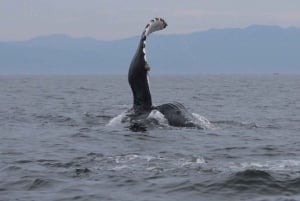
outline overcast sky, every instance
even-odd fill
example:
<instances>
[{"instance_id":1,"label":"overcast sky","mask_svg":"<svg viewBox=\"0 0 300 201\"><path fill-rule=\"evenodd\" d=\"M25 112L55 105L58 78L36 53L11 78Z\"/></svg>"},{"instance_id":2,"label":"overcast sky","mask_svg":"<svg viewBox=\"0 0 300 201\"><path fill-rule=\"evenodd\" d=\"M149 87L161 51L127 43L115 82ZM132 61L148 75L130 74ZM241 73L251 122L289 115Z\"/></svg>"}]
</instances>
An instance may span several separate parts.
<instances>
[{"instance_id":1,"label":"overcast sky","mask_svg":"<svg viewBox=\"0 0 300 201\"><path fill-rule=\"evenodd\" d=\"M212 28L241 27L245 27L252 24L275 25L279 25L285 27L291 26L300 27L300 0L183 0L95 0L0 0L0 41L8 41L29 39L37 36L58 33L67 34L74 37L91 37L102 40L111 40L125 38L135 35L139 35L146 23L153 17L159 16L165 18L169 25L165 31L160 33L168 34L173 33L186 33L205 30Z\"/></svg>"}]
</instances>

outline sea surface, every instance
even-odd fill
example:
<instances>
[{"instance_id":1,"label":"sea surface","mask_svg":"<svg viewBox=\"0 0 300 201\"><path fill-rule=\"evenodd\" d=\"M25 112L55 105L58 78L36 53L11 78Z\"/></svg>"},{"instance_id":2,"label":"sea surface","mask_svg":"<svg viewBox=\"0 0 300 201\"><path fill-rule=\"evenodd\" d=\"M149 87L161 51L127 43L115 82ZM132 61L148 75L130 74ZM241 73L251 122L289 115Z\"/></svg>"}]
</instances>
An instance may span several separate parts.
<instances>
[{"instance_id":1,"label":"sea surface","mask_svg":"<svg viewBox=\"0 0 300 201\"><path fill-rule=\"evenodd\" d=\"M97 201L101 200L124 201L175 201L242 200L269 201L300 200L300 75L212 75L178 76L151 76L150 82L153 104L159 104L174 101L182 102L189 111L209 121L209 126L203 129L169 127L165 124L150 128L143 132L134 132L120 122L111 121L132 106L132 96L127 80L127 76L103 76L0 76L0 201L63 201L76 200Z\"/></svg>"}]
</instances>

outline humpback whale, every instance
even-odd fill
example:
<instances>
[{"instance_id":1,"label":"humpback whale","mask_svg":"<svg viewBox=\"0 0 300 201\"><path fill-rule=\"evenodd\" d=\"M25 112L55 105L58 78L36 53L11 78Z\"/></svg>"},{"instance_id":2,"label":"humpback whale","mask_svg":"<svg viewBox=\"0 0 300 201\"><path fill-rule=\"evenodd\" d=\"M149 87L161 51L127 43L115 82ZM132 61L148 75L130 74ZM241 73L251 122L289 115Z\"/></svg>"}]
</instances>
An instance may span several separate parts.
<instances>
[{"instance_id":1,"label":"humpback whale","mask_svg":"<svg viewBox=\"0 0 300 201\"><path fill-rule=\"evenodd\" d=\"M129 128L134 131L142 131L146 130L149 117L152 111L156 111L162 114L167 121L170 126L181 127L191 127L202 128L201 124L195 115L189 112L181 103L175 102L167 103L160 105L156 106L152 105L152 100L150 91L149 86L149 76L150 66L147 61L146 56L146 41L148 36L153 32L165 29L168 26L165 20L161 18L154 18L147 24L143 31L140 39L138 45L136 52L131 61L128 73L128 81L132 91L133 97L133 107L126 112L126 117L121 121L123 122L129 120L130 124Z\"/></svg>"}]
</instances>

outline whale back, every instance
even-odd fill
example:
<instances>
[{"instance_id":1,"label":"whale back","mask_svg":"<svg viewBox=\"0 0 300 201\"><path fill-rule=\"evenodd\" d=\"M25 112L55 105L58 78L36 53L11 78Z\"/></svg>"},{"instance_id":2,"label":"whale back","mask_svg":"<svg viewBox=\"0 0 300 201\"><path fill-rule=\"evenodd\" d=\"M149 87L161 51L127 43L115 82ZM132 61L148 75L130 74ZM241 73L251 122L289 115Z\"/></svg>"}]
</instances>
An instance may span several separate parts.
<instances>
[{"instance_id":1,"label":"whale back","mask_svg":"<svg viewBox=\"0 0 300 201\"><path fill-rule=\"evenodd\" d=\"M147 62L146 57L146 42L147 36L156 31L164 29L167 25L164 19L160 18L154 18L148 23L144 29L140 39L138 47L135 54L132 59L129 69L128 76L128 81L131 87L133 95L133 109L140 111L147 111L151 110L152 105L152 101L149 86L148 71L151 69Z\"/></svg>"},{"instance_id":2,"label":"whale back","mask_svg":"<svg viewBox=\"0 0 300 201\"><path fill-rule=\"evenodd\" d=\"M160 105L155 107L155 109L161 112L168 121L171 126L182 127L196 127L198 126L193 123L194 118L181 103L175 102L171 102L173 103L168 103Z\"/></svg>"}]
</instances>

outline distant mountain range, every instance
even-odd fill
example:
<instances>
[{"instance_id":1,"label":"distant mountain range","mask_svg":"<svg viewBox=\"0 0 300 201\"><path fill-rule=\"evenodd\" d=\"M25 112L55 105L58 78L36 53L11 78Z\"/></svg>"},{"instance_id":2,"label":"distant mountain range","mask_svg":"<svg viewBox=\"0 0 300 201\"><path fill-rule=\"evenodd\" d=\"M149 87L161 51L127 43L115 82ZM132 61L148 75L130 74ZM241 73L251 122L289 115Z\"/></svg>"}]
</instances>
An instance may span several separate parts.
<instances>
[{"instance_id":1,"label":"distant mountain range","mask_svg":"<svg viewBox=\"0 0 300 201\"><path fill-rule=\"evenodd\" d=\"M234 28L222 29L212 29L207 31L188 34L168 35L162 35L154 34L148 37L147 42L147 57L153 74L184 74L209 73L300 73L300 28L283 28L276 26L270 26L254 25L243 29ZM17 42L0 42L0 74L103 74L127 74L129 64L138 44L139 37L135 37L113 41L101 41L90 38L72 38L67 35L56 35L42 36L27 41Z\"/></svg>"}]
</instances>

